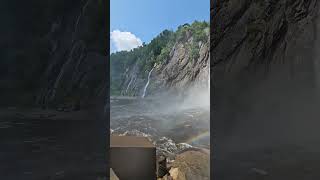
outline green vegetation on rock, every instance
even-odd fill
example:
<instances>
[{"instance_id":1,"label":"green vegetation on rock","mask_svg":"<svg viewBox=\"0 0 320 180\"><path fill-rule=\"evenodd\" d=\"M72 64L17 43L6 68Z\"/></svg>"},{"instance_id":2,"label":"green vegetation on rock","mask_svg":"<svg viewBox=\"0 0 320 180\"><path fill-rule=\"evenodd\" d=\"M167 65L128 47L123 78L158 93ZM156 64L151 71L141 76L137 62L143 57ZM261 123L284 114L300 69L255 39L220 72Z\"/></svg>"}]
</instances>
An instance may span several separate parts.
<instances>
[{"instance_id":1,"label":"green vegetation on rock","mask_svg":"<svg viewBox=\"0 0 320 180\"><path fill-rule=\"evenodd\" d=\"M135 66L139 72L138 76L143 79L147 78L149 72L155 64L159 65L168 63L168 61L170 58L170 54L172 50L176 43L186 43L188 50L190 53L190 60L199 58L199 42L205 43L208 41L209 29L209 22L202 22L196 21L191 24L186 24L179 26L175 32L171 30L165 30L147 44L143 43L143 45L139 47L133 49L129 51L124 51L112 53L110 57L111 75L111 95L119 95L120 93L122 84L121 83L123 79L125 74Z\"/></svg>"}]
</instances>

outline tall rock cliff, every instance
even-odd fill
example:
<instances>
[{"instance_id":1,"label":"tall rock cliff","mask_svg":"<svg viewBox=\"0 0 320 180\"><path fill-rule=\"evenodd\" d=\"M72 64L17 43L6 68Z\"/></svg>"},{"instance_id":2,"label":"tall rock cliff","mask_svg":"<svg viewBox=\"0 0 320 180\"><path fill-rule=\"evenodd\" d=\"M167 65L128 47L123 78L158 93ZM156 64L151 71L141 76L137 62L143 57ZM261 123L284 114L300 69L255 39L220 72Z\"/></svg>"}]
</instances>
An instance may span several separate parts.
<instances>
[{"instance_id":1,"label":"tall rock cliff","mask_svg":"<svg viewBox=\"0 0 320 180\"><path fill-rule=\"evenodd\" d=\"M319 68L318 55L319 42L318 38L319 26L319 2L315 0L267 0L263 1L243 0L221 0L212 2L211 13L211 68L213 75L213 83L214 93L212 98L214 119L212 124L218 149L223 149L221 153L226 152L226 144L231 145L235 148L248 148L255 145L268 145L280 143L304 143L307 138L310 142L315 136L318 112L316 108L319 104Z\"/></svg>"},{"instance_id":2,"label":"tall rock cliff","mask_svg":"<svg viewBox=\"0 0 320 180\"><path fill-rule=\"evenodd\" d=\"M185 90L189 88L207 89L208 85L209 71L210 56L209 55L209 40L205 43L200 42L198 45L199 47L199 56L193 60L190 60L191 53L186 47L186 43L181 43L177 42L172 49L167 64L156 65L154 74L155 80L154 86L150 88L150 92L157 92L158 87L164 87L164 89L159 90L171 90L177 92ZM192 41L191 37L189 40Z\"/></svg>"},{"instance_id":3,"label":"tall rock cliff","mask_svg":"<svg viewBox=\"0 0 320 180\"><path fill-rule=\"evenodd\" d=\"M209 24L205 22L196 22L191 25L187 24L180 26L176 32L166 30L148 44L130 51L131 52L119 52L111 55L111 75L112 83L115 87L113 93L117 94L133 96L153 96L165 93L179 94L195 88L208 90L209 66ZM158 54L156 49L160 49ZM120 62L125 62L120 66Z\"/></svg>"},{"instance_id":4,"label":"tall rock cliff","mask_svg":"<svg viewBox=\"0 0 320 180\"><path fill-rule=\"evenodd\" d=\"M211 127L211 133L213 148L212 160L214 169L212 175L213 179L300 179L314 179L311 177L320 177L318 171L311 169L316 166L305 159L316 159L317 153L311 155L306 152L319 152L319 119L320 113L318 108L320 104L319 93L319 31L319 0L219 0L212 1L211 14L211 58L212 86L213 90L211 111L212 115ZM301 167L311 168L310 172L302 171Z\"/></svg>"},{"instance_id":5,"label":"tall rock cliff","mask_svg":"<svg viewBox=\"0 0 320 180\"><path fill-rule=\"evenodd\" d=\"M45 1L34 0L26 2L15 1L1 2L1 9L4 26L0 30L3 37L0 41L1 51L0 73L1 105L8 105L15 106L30 105L48 107L55 107L63 105L70 105L79 104L86 106L104 101L107 93L107 68L106 35L107 31L105 17L105 9L103 1L83 0L85 1L75 0L69 1L57 0Z\"/></svg>"}]
</instances>

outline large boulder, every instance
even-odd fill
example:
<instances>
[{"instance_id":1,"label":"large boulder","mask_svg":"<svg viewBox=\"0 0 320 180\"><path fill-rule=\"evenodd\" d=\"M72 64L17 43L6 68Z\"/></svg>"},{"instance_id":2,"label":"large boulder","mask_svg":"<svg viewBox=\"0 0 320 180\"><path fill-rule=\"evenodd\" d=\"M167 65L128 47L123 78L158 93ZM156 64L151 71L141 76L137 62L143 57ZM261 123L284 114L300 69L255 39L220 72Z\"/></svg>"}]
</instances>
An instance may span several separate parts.
<instances>
[{"instance_id":1,"label":"large boulder","mask_svg":"<svg viewBox=\"0 0 320 180\"><path fill-rule=\"evenodd\" d=\"M191 150L182 153L178 155L173 163L170 171L170 175L172 176L174 180L209 180L210 178L210 158L209 153L208 153L201 151L195 151Z\"/></svg>"},{"instance_id":2,"label":"large boulder","mask_svg":"<svg viewBox=\"0 0 320 180\"><path fill-rule=\"evenodd\" d=\"M114 172L112 168L110 168L110 180L119 180L119 178L117 176Z\"/></svg>"}]
</instances>

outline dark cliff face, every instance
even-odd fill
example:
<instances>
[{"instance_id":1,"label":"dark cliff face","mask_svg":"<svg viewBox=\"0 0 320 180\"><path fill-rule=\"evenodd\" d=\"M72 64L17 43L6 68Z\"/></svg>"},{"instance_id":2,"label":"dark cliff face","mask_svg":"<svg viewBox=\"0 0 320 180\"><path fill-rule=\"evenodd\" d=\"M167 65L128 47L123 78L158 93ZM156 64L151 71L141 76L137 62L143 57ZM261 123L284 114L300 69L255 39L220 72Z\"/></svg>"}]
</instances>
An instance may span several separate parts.
<instances>
[{"instance_id":1,"label":"dark cliff face","mask_svg":"<svg viewBox=\"0 0 320 180\"><path fill-rule=\"evenodd\" d=\"M211 133L214 154L213 159L214 179L273 179L313 179L320 176L316 169L317 165L306 159L318 159L319 153L319 101L319 56L318 23L319 1L313 0L271 0L267 1L239 0L221 0L212 3L211 12L211 56L212 88L213 88L211 112L212 112ZM310 171L303 171L301 167L307 167ZM253 167L258 168L260 172L256 171ZM313 154L308 152L317 152Z\"/></svg>"},{"instance_id":2,"label":"dark cliff face","mask_svg":"<svg viewBox=\"0 0 320 180\"><path fill-rule=\"evenodd\" d=\"M239 148L246 148L258 144L263 146L280 143L295 143L312 142L315 138L316 126L320 124L316 121L318 114L316 108L319 104L318 95L318 76L317 48L319 44L317 39L319 30L318 21L319 2L315 0L271 0L265 1L239 0L221 0L223 1L212 2L211 13L211 68L213 75L213 83L214 89L212 109L215 117L213 122L214 132L216 136L216 142L222 148L227 144Z\"/></svg>"},{"instance_id":3,"label":"dark cliff face","mask_svg":"<svg viewBox=\"0 0 320 180\"><path fill-rule=\"evenodd\" d=\"M103 1L83 1L77 0L67 1L59 0L45 1L34 0L26 2L15 1L1 2L1 12L4 25L0 31L3 36L0 41L1 51L0 73L1 105L19 106L23 105L48 106L56 107L65 104L71 105L76 104L81 104L84 106L95 104L105 101L107 86L107 70L106 33L107 29L104 14L105 9Z\"/></svg>"}]
</instances>

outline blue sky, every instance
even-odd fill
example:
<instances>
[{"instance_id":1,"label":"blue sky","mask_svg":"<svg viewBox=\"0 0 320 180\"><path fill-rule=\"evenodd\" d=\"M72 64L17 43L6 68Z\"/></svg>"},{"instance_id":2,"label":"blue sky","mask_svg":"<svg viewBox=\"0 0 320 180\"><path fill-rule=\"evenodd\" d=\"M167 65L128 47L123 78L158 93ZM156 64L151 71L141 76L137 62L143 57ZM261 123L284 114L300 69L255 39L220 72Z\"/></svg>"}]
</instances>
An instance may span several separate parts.
<instances>
[{"instance_id":1,"label":"blue sky","mask_svg":"<svg viewBox=\"0 0 320 180\"><path fill-rule=\"evenodd\" d=\"M149 42L162 31L166 29L176 30L177 27L185 23L191 23L196 20L202 21L203 20L209 21L210 13L210 0L110 0L111 14L110 16L111 48L112 53L117 50L128 50L139 45L143 42Z\"/></svg>"}]
</instances>

